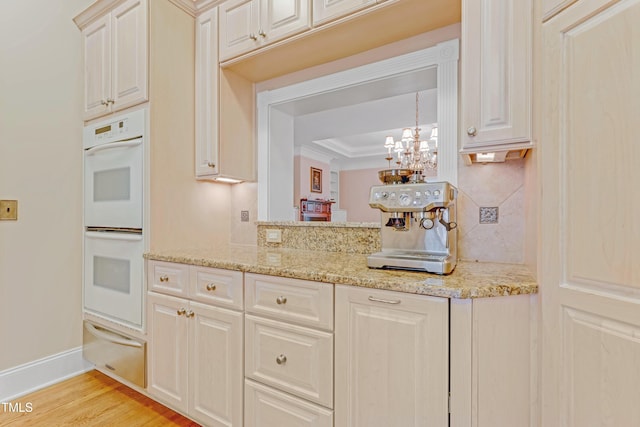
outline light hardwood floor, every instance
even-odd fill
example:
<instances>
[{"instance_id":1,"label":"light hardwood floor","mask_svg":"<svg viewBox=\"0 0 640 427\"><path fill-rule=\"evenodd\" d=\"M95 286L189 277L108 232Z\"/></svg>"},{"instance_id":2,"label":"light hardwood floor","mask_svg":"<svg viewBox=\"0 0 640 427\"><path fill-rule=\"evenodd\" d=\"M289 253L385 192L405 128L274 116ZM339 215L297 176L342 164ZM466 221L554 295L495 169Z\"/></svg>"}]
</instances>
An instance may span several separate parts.
<instances>
[{"instance_id":1,"label":"light hardwood floor","mask_svg":"<svg viewBox=\"0 0 640 427\"><path fill-rule=\"evenodd\" d=\"M45 426L49 427L66 426L124 426L128 427L141 426L199 426L196 423L97 371L91 371L9 402L0 403L0 426ZM15 412L18 408L15 404L19 404L23 412ZM8 404L13 404L13 413ZM27 412L31 406L31 412Z\"/></svg>"}]
</instances>

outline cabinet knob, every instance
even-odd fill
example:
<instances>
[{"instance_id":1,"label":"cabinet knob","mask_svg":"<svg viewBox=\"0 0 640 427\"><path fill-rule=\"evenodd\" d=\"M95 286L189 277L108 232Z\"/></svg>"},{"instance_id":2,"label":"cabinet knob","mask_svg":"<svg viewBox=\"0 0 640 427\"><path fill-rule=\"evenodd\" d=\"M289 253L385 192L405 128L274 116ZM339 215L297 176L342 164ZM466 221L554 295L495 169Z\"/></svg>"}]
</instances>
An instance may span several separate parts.
<instances>
[{"instance_id":1,"label":"cabinet knob","mask_svg":"<svg viewBox=\"0 0 640 427\"><path fill-rule=\"evenodd\" d=\"M194 316L196 314L191 310L187 310L185 314L187 318L190 318Z\"/></svg>"},{"instance_id":2,"label":"cabinet knob","mask_svg":"<svg viewBox=\"0 0 640 427\"><path fill-rule=\"evenodd\" d=\"M210 283L206 285L207 292L208 291L215 291L216 289L216 285L212 283Z\"/></svg>"},{"instance_id":3,"label":"cabinet knob","mask_svg":"<svg viewBox=\"0 0 640 427\"><path fill-rule=\"evenodd\" d=\"M280 354L276 359L276 363L279 365L285 364L287 360L286 356L284 354Z\"/></svg>"},{"instance_id":4,"label":"cabinet knob","mask_svg":"<svg viewBox=\"0 0 640 427\"><path fill-rule=\"evenodd\" d=\"M255 41L257 40L257 36L255 34L251 33L250 32L249 37L250 39Z\"/></svg>"},{"instance_id":5,"label":"cabinet knob","mask_svg":"<svg viewBox=\"0 0 640 427\"><path fill-rule=\"evenodd\" d=\"M109 101L107 100L102 100L100 101L101 105L106 106L107 106L109 105Z\"/></svg>"},{"instance_id":6,"label":"cabinet knob","mask_svg":"<svg viewBox=\"0 0 640 427\"><path fill-rule=\"evenodd\" d=\"M472 126L467 129L467 134L470 136L476 136L477 132L477 129L473 126Z\"/></svg>"},{"instance_id":7,"label":"cabinet knob","mask_svg":"<svg viewBox=\"0 0 640 427\"><path fill-rule=\"evenodd\" d=\"M186 309L182 307L183 308L179 308L176 312L178 316L183 315L186 313Z\"/></svg>"},{"instance_id":8,"label":"cabinet knob","mask_svg":"<svg viewBox=\"0 0 640 427\"><path fill-rule=\"evenodd\" d=\"M106 99L107 104L113 104L116 102L111 98L107 98L107 101Z\"/></svg>"},{"instance_id":9,"label":"cabinet knob","mask_svg":"<svg viewBox=\"0 0 640 427\"><path fill-rule=\"evenodd\" d=\"M208 161L207 166L211 168L215 168L215 164L211 162L209 162Z\"/></svg>"},{"instance_id":10,"label":"cabinet knob","mask_svg":"<svg viewBox=\"0 0 640 427\"><path fill-rule=\"evenodd\" d=\"M266 33L261 29L260 29L258 34L262 37L265 38L266 38Z\"/></svg>"},{"instance_id":11,"label":"cabinet knob","mask_svg":"<svg viewBox=\"0 0 640 427\"><path fill-rule=\"evenodd\" d=\"M286 304L287 300L287 298L283 296L278 296L280 297L277 297L276 301L278 305Z\"/></svg>"},{"instance_id":12,"label":"cabinet knob","mask_svg":"<svg viewBox=\"0 0 640 427\"><path fill-rule=\"evenodd\" d=\"M159 278L160 282L167 282L169 281L169 277L165 275L164 275Z\"/></svg>"}]
</instances>

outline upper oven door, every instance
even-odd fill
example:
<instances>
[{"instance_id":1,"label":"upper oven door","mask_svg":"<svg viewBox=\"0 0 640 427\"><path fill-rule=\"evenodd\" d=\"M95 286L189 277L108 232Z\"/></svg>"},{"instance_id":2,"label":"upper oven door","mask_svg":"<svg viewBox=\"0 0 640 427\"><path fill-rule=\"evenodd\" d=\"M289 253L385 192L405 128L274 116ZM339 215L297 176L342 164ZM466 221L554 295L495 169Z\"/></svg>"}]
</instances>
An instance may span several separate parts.
<instances>
[{"instance_id":1,"label":"upper oven door","mask_svg":"<svg viewBox=\"0 0 640 427\"><path fill-rule=\"evenodd\" d=\"M143 142L142 137L130 140L103 144L85 150L85 160L84 183L85 189L85 227L105 227L142 229L143 213Z\"/></svg>"}]
</instances>

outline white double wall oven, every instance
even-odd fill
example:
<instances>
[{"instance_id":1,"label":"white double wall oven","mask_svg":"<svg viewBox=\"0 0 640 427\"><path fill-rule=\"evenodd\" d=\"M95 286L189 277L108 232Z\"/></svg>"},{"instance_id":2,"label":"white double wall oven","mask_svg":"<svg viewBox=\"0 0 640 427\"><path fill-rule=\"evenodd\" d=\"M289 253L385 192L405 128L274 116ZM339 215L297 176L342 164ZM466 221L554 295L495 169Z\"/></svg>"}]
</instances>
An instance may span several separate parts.
<instances>
[{"instance_id":1,"label":"white double wall oven","mask_svg":"<svg viewBox=\"0 0 640 427\"><path fill-rule=\"evenodd\" d=\"M143 330L143 315L144 277L143 253L145 249L144 226L144 162L146 118L146 110L142 109L87 126L83 130L84 168L84 284L83 295L85 311L138 330Z\"/></svg>"}]
</instances>

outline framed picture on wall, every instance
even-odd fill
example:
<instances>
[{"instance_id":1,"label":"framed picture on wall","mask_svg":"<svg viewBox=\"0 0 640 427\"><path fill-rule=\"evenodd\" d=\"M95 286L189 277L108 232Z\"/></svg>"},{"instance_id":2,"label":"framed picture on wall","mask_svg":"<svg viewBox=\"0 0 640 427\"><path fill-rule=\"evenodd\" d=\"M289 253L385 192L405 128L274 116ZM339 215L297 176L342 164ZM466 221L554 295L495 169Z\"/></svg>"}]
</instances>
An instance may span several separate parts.
<instances>
[{"instance_id":1,"label":"framed picture on wall","mask_svg":"<svg viewBox=\"0 0 640 427\"><path fill-rule=\"evenodd\" d=\"M310 191L317 193L322 193L322 170L317 168L311 167L310 170Z\"/></svg>"}]
</instances>

